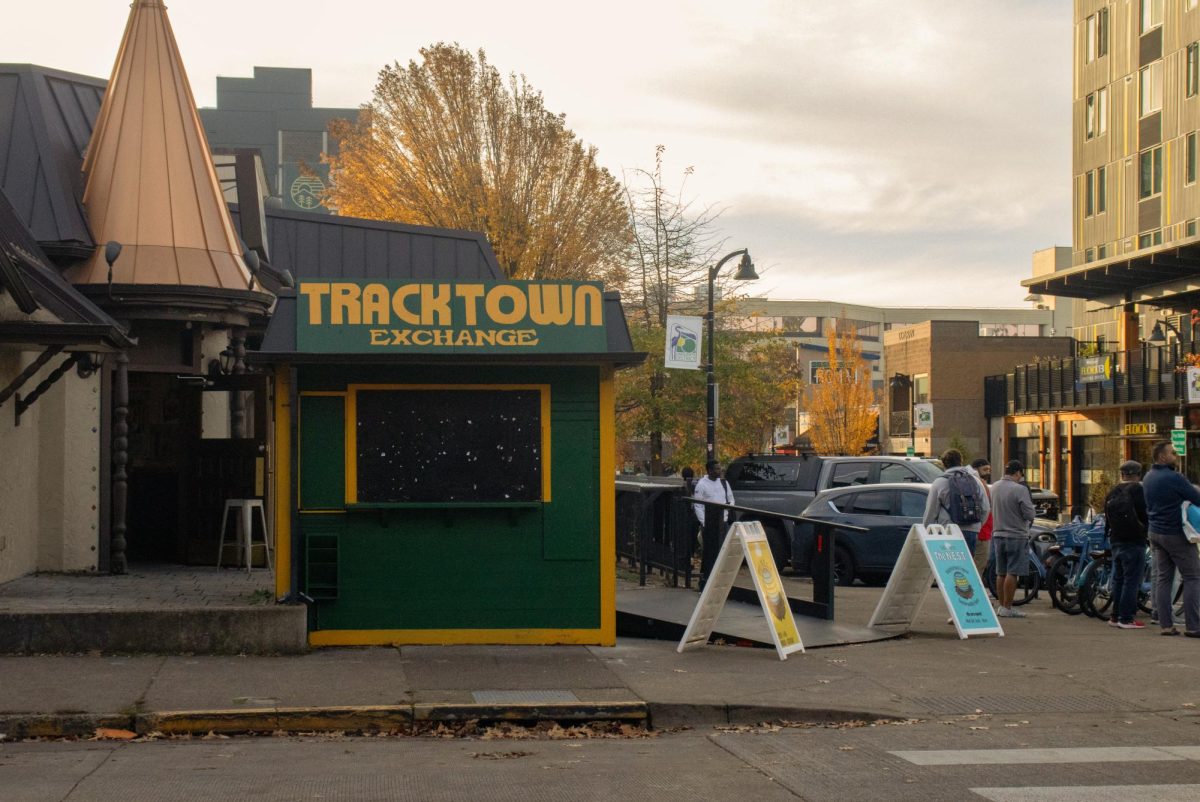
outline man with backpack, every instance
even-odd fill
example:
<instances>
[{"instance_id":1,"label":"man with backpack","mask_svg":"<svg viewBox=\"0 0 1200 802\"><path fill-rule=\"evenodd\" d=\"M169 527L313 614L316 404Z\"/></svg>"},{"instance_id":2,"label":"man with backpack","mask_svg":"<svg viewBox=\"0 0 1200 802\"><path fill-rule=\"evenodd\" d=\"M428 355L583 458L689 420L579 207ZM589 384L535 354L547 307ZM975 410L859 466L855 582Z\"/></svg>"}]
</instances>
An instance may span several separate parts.
<instances>
[{"instance_id":1,"label":"man with backpack","mask_svg":"<svg viewBox=\"0 0 1200 802\"><path fill-rule=\"evenodd\" d=\"M1012 607L1019 575L1024 572L1027 562L1027 547L1030 527L1035 517L1035 510L1029 490L1022 482L1024 467L1019 460L1010 460L1005 466L1003 478L992 487L991 492L993 507L993 537L996 571L996 590L999 597L999 604L996 611L997 617L1026 618L1025 613Z\"/></svg>"},{"instance_id":2,"label":"man with backpack","mask_svg":"<svg viewBox=\"0 0 1200 802\"><path fill-rule=\"evenodd\" d=\"M1144 629L1144 623L1134 620L1138 593L1144 571L1148 528L1145 497L1140 480L1142 467L1140 463L1130 460L1120 464L1119 472L1121 481L1109 491L1104 501L1105 533L1111 547L1113 570L1113 613L1109 621L1110 626L1126 629Z\"/></svg>"},{"instance_id":3,"label":"man with backpack","mask_svg":"<svg viewBox=\"0 0 1200 802\"><path fill-rule=\"evenodd\" d=\"M947 471L931 484L926 508L922 523L927 526L931 524L957 524L961 530L969 552L973 556L980 529L992 510L987 492L977 474L971 469L963 466L961 453L955 449L949 449L940 457Z\"/></svg>"}]
</instances>

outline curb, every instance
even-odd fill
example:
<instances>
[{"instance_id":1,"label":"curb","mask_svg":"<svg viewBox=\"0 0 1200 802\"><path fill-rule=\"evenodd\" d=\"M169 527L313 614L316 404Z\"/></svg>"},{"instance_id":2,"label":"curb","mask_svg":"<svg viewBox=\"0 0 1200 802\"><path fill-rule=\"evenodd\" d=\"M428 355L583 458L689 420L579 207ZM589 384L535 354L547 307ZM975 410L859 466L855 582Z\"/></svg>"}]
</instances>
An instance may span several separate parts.
<instances>
[{"instance_id":1,"label":"curb","mask_svg":"<svg viewBox=\"0 0 1200 802\"><path fill-rule=\"evenodd\" d=\"M651 703L649 707L651 727L657 729L685 727L736 725L752 725L775 721L785 721L802 724L832 724L859 721L873 722L882 720L911 718L913 714L907 714L896 711L884 712L839 708L806 708L725 704Z\"/></svg>"},{"instance_id":2,"label":"curb","mask_svg":"<svg viewBox=\"0 0 1200 802\"><path fill-rule=\"evenodd\" d=\"M650 710L644 702L606 702L592 704L584 703L523 705L423 704L388 706L355 706L236 709L150 712L134 715L108 714L0 714L0 731L6 740L38 738L91 737L98 728L126 730L142 735L158 732L167 735L230 735L254 733L330 731L412 733L422 724L479 722L484 723L533 723L544 721L577 724L588 722L614 722L649 727Z\"/></svg>"}]
</instances>

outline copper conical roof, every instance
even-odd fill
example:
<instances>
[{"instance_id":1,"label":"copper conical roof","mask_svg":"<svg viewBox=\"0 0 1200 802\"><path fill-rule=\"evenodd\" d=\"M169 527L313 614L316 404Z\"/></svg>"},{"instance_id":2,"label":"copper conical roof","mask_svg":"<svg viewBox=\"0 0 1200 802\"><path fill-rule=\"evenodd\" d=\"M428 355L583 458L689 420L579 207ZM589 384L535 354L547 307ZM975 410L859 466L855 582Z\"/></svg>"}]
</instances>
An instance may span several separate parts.
<instances>
[{"instance_id":1,"label":"copper conical roof","mask_svg":"<svg viewBox=\"0 0 1200 802\"><path fill-rule=\"evenodd\" d=\"M250 277L218 182L208 146L164 4L159 0L135 0L83 165L86 182L84 204L96 243L118 240L124 247L113 268L112 283L127 285L167 285L239 290L250 289ZM102 244L87 262L72 269L67 276L77 284L103 284L109 279Z\"/></svg>"}]
</instances>

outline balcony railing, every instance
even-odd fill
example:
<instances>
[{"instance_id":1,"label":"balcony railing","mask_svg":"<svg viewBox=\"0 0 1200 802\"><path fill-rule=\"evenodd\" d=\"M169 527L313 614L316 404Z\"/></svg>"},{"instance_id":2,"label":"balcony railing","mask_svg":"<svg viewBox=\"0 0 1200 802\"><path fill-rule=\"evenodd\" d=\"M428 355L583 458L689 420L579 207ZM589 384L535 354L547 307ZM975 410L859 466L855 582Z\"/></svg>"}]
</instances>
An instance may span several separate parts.
<instances>
[{"instance_id":1,"label":"balcony railing","mask_svg":"<svg viewBox=\"0 0 1200 802\"><path fill-rule=\"evenodd\" d=\"M1100 406L1151 403L1178 403L1181 394L1185 392L1185 377L1175 371L1182 358L1191 349L1185 344L1174 343L1165 346L1140 348L1111 354L1113 362L1111 380L1079 382L1079 369L1085 358L1061 358L1017 366L1012 373L988 378L985 382L985 406L988 417L1036 412L1076 409ZM1004 387L1003 395L999 392L1001 379Z\"/></svg>"}]
</instances>

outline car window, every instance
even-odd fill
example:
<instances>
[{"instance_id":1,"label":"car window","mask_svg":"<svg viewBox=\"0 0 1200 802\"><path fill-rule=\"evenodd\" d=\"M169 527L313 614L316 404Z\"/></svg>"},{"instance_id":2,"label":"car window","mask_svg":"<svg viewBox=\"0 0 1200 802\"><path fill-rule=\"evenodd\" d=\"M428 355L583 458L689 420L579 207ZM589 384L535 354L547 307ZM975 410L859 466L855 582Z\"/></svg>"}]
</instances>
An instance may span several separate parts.
<instances>
[{"instance_id":1,"label":"car window","mask_svg":"<svg viewBox=\"0 0 1200 802\"><path fill-rule=\"evenodd\" d=\"M917 474L916 472L906 465L901 463L889 463L882 466L879 481L881 483L916 483L928 481Z\"/></svg>"},{"instance_id":2,"label":"car window","mask_svg":"<svg viewBox=\"0 0 1200 802\"><path fill-rule=\"evenodd\" d=\"M866 462L846 462L834 464L830 485L833 488L867 484L869 481L871 464Z\"/></svg>"},{"instance_id":3,"label":"car window","mask_svg":"<svg viewBox=\"0 0 1200 802\"><path fill-rule=\"evenodd\" d=\"M815 490L820 467L822 463L821 459L811 458L792 460L766 460L744 459L737 460L729 465L726 475L727 480L736 487L748 489L757 488L784 487L802 490Z\"/></svg>"},{"instance_id":4,"label":"car window","mask_svg":"<svg viewBox=\"0 0 1200 802\"><path fill-rule=\"evenodd\" d=\"M854 514L877 515L886 516L892 514L894 491L882 491L880 492L865 492L857 494L852 511Z\"/></svg>"},{"instance_id":5,"label":"car window","mask_svg":"<svg viewBox=\"0 0 1200 802\"><path fill-rule=\"evenodd\" d=\"M901 491L900 496L900 515L906 517L923 518L927 502L927 494L913 491Z\"/></svg>"},{"instance_id":6,"label":"car window","mask_svg":"<svg viewBox=\"0 0 1200 802\"><path fill-rule=\"evenodd\" d=\"M840 512L846 513L853 509L855 501L859 494L857 493L847 493L849 494L840 495L829 499L829 503L831 504Z\"/></svg>"},{"instance_id":7,"label":"car window","mask_svg":"<svg viewBox=\"0 0 1200 802\"><path fill-rule=\"evenodd\" d=\"M919 481L927 483L931 483L946 472L939 461L920 460L909 463L910 467L916 471L921 478Z\"/></svg>"}]
</instances>

